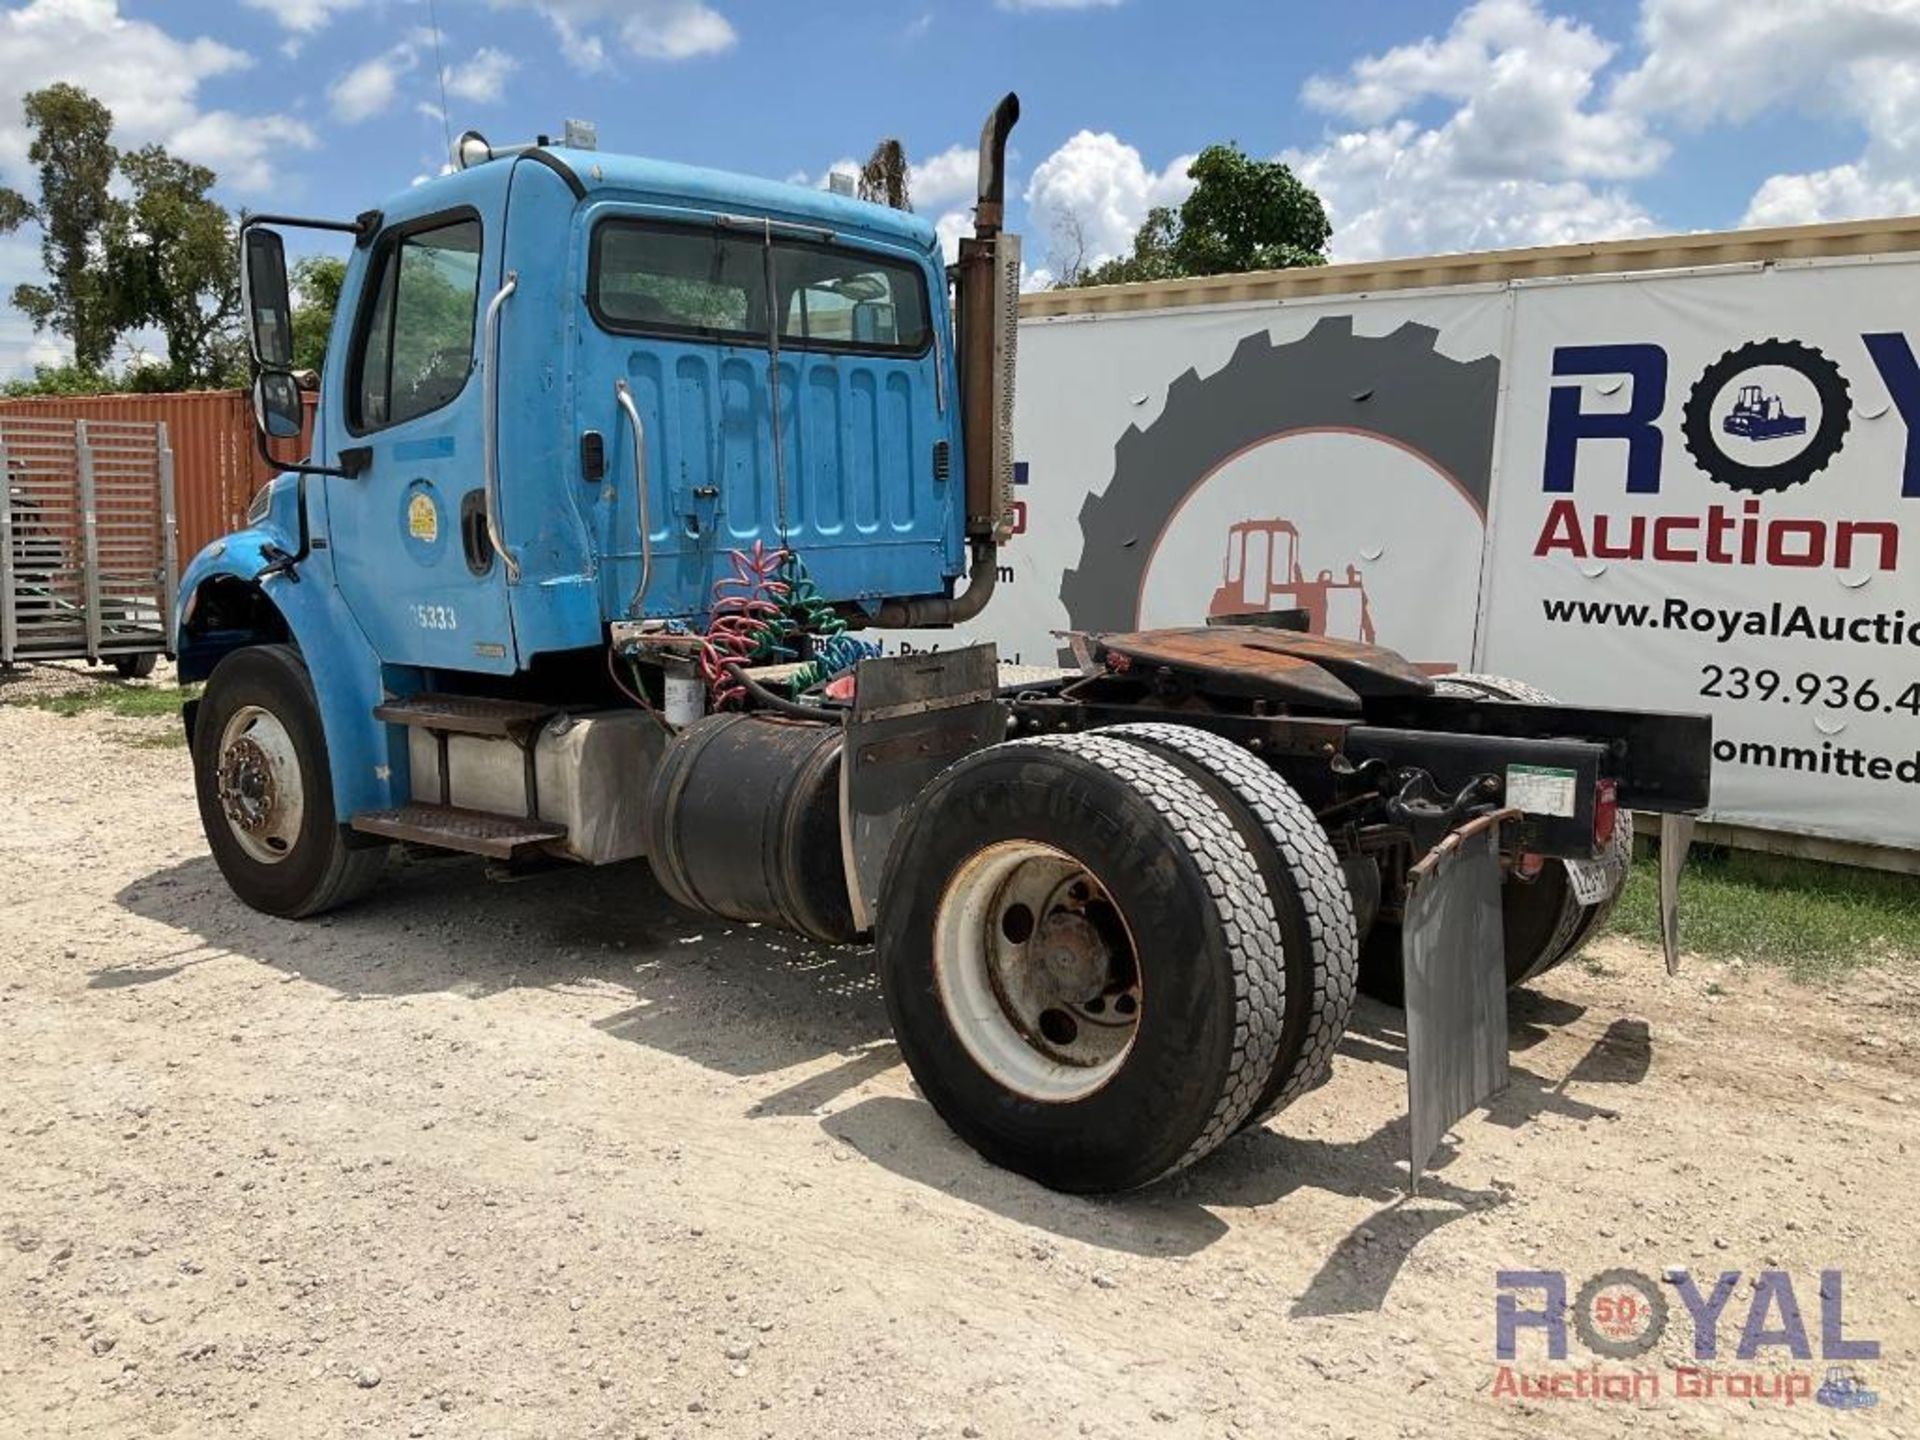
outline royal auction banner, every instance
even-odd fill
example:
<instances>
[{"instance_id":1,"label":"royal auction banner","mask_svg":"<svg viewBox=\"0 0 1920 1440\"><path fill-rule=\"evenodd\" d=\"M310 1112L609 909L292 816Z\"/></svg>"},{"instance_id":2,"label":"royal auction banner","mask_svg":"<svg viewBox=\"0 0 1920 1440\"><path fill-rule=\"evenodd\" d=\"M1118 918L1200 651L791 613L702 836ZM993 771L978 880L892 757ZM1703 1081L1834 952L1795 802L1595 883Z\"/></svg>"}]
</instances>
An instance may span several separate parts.
<instances>
[{"instance_id":1,"label":"royal auction banner","mask_svg":"<svg viewBox=\"0 0 1920 1440\"><path fill-rule=\"evenodd\" d=\"M1920 369L1905 324L1920 296L1920 267L1910 262L1827 261L1651 278L1516 285L1478 662L1583 702L1711 712L1715 720L1714 818L1887 845L1920 846L1920 552Z\"/></svg>"},{"instance_id":2,"label":"royal auction banner","mask_svg":"<svg viewBox=\"0 0 1920 1440\"><path fill-rule=\"evenodd\" d=\"M1834 259L1684 272L1496 283L1377 295L1059 317L1023 322L1016 417L1017 535L1003 553L998 592L979 622L958 633L894 635L905 648L994 639L1006 663L1051 664L1063 655L1062 632L1195 624L1209 616L1298 607L1316 632L1381 643L1437 674L1465 669L1514 676L1572 703L1712 712L1717 732L1713 819L1879 844L1920 847L1920 558L1902 566L1920 528L1920 365L1901 323L1920 291L1920 262Z\"/></svg>"}]
</instances>

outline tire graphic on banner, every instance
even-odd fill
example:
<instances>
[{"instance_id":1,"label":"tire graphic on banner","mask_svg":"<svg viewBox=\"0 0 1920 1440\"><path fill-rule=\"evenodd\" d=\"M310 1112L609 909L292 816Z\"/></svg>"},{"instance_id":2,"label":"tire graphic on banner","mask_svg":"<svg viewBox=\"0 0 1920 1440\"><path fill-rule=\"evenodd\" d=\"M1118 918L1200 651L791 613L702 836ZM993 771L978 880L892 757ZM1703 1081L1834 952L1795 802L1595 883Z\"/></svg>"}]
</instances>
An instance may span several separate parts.
<instances>
[{"instance_id":1,"label":"tire graphic on banner","mask_svg":"<svg viewBox=\"0 0 1920 1440\"><path fill-rule=\"evenodd\" d=\"M1804 483L1827 466L1842 447L1850 426L1850 386L1836 364L1818 349L1797 341L1774 338L1742 344L1708 366L1692 387L1684 409L1682 430L1685 446L1700 469L1711 479L1743 493L1780 492ZM1769 367L1794 373L1809 387L1820 414L1810 427L1807 415L1794 413L1782 396L1757 383L1741 386L1740 398L1715 427L1718 399L1737 378ZM1784 457L1766 465L1745 463L1733 453L1736 448L1757 448L1763 456L1769 446L1807 434L1812 436Z\"/></svg>"},{"instance_id":2,"label":"tire graphic on banner","mask_svg":"<svg viewBox=\"0 0 1920 1440\"><path fill-rule=\"evenodd\" d=\"M1185 499L1219 469L1265 442L1302 432L1332 432L1381 442L1420 461L1417 469L1450 485L1472 505L1485 525L1501 361L1495 356L1459 361L1436 352L1437 329L1412 322L1378 338L1354 334L1352 316L1328 316L1297 340L1277 345L1265 330L1245 337L1223 368L1203 378L1192 368L1171 382L1162 414L1147 428L1132 427L1116 443L1114 473L1103 493L1089 495L1079 512L1083 546L1077 564L1062 575L1060 597L1074 630L1118 631L1139 627L1142 597L1156 546ZM1460 556L1459 584L1470 594L1478 582L1479 553ZM1348 560L1348 580L1334 586L1359 585L1360 578ZM1292 527L1278 519L1247 522L1259 527Z\"/></svg>"}]
</instances>

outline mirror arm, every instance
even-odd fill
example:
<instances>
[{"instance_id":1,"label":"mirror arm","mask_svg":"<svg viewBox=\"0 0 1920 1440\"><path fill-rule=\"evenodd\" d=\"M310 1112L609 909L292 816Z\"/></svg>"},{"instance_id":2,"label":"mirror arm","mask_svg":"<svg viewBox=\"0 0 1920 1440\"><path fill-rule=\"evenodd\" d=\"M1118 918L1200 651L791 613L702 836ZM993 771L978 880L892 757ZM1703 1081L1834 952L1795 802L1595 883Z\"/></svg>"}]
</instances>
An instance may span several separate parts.
<instances>
[{"instance_id":1,"label":"mirror arm","mask_svg":"<svg viewBox=\"0 0 1920 1440\"><path fill-rule=\"evenodd\" d=\"M341 452L342 465L327 466L282 460L272 453L269 440L257 422L253 427L258 452L264 462L276 471L304 476L311 475L356 478L364 469L369 453L366 447ZM359 463L348 463L351 457Z\"/></svg>"}]
</instances>

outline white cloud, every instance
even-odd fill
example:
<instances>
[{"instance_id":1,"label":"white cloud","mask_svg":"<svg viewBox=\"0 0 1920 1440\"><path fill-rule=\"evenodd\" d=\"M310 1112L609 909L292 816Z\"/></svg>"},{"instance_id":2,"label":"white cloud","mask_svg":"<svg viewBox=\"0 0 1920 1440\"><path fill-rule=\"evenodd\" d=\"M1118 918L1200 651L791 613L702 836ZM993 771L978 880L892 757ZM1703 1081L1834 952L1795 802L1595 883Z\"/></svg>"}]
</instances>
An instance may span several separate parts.
<instances>
[{"instance_id":1,"label":"white cloud","mask_svg":"<svg viewBox=\"0 0 1920 1440\"><path fill-rule=\"evenodd\" d=\"M222 110L202 112L175 131L168 142L169 148L212 168L223 184L245 193L266 193L285 181L287 151L315 149L319 142L312 128L300 119L280 114L248 116Z\"/></svg>"},{"instance_id":2,"label":"white cloud","mask_svg":"<svg viewBox=\"0 0 1920 1440\"><path fill-rule=\"evenodd\" d=\"M978 194L978 148L956 144L924 160L911 162L910 171L910 192L916 207L932 211L950 207L962 201L972 202Z\"/></svg>"},{"instance_id":3,"label":"white cloud","mask_svg":"<svg viewBox=\"0 0 1920 1440\"><path fill-rule=\"evenodd\" d=\"M600 27L610 27L619 45L630 55L648 60L679 61L721 53L734 47L739 36L729 20L705 0L498 0L505 4L529 4L552 24L566 58L579 69L596 70L607 64L607 46Z\"/></svg>"},{"instance_id":4,"label":"white cloud","mask_svg":"<svg viewBox=\"0 0 1920 1440\"><path fill-rule=\"evenodd\" d=\"M1314 76L1302 90L1307 104L1373 128L1434 100L1456 106L1438 129L1451 163L1460 173L1494 178L1557 179L1572 177L1622 178L1650 174L1666 157L1667 147L1649 132L1642 116L1606 102L1594 104L1597 79L1616 49L1586 25L1542 13L1535 0L1480 0L1461 11L1446 37L1426 39L1357 61L1343 77Z\"/></svg>"},{"instance_id":5,"label":"white cloud","mask_svg":"<svg viewBox=\"0 0 1920 1440\"><path fill-rule=\"evenodd\" d=\"M36 334L28 317L4 301L18 283L40 283L44 278L40 263L38 233L30 228L0 238L0 380L30 377L35 365L59 365L71 358L71 348L57 336L44 332Z\"/></svg>"},{"instance_id":6,"label":"white cloud","mask_svg":"<svg viewBox=\"0 0 1920 1440\"><path fill-rule=\"evenodd\" d=\"M1038 239L1032 247L1036 253L1049 246L1048 263L1057 270L1077 263L1087 266L1130 252L1134 235L1153 206L1180 204L1193 187L1185 175L1193 156L1181 156L1157 172L1146 165L1139 151L1111 134L1082 130L1037 166L1025 191L1030 228Z\"/></svg>"},{"instance_id":7,"label":"white cloud","mask_svg":"<svg viewBox=\"0 0 1920 1440\"><path fill-rule=\"evenodd\" d=\"M445 80L447 95L479 104L496 102L503 96L506 77L518 67L518 62L511 56L493 47L481 47L467 62L449 68Z\"/></svg>"},{"instance_id":8,"label":"white cloud","mask_svg":"<svg viewBox=\"0 0 1920 1440\"><path fill-rule=\"evenodd\" d=\"M1920 183L1909 176L1882 176L1865 164L1845 164L1821 171L1771 176L1757 189L1740 223L1746 227L1766 227L1920 213Z\"/></svg>"},{"instance_id":9,"label":"white cloud","mask_svg":"<svg viewBox=\"0 0 1920 1440\"><path fill-rule=\"evenodd\" d=\"M1861 154L1847 162L1809 172L1776 174L1760 183L1741 223L1771 225L1909 213L1920 207L1920 0L1754 0L1732 7L1705 0L1644 0L1640 30L1646 57L1617 87L1618 104L1649 115L1668 117L1690 127L1743 123L1765 110L1783 107L1856 124L1866 136Z\"/></svg>"},{"instance_id":10,"label":"white cloud","mask_svg":"<svg viewBox=\"0 0 1920 1440\"><path fill-rule=\"evenodd\" d=\"M200 110L196 97L201 82L246 68L251 62L246 54L210 38L178 39L151 23L122 17L115 0L33 0L29 4L0 13L0 176L15 184L31 183L25 156L29 139L20 110L23 94L59 79L74 83L102 100L114 113L116 142L128 146L158 141L184 157L214 166L225 183L239 190L262 189L284 165L286 150L311 148L317 143L308 125L284 114L250 115Z\"/></svg>"},{"instance_id":11,"label":"white cloud","mask_svg":"<svg viewBox=\"0 0 1920 1440\"><path fill-rule=\"evenodd\" d=\"M247 54L209 38L179 39L153 23L122 17L115 0L35 0L0 13L0 181L30 189L35 182L25 154L30 140L21 115L23 95L60 79L78 85L107 104L115 117L114 140L125 148L159 141L177 155L213 167L225 188L242 192L266 190L284 175L288 152L313 148L318 143L309 125L286 114L247 114L199 108L198 91L202 81L240 71L251 63ZM56 363L66 358L67 348L52 336L34 335L26 319L0 302L0 376L29 373L34 363ZM15 284L40 280L37 237L24 232L0 241L0 299L10 295Z\"/></svg>"},{"instance_id":12,"label":"white cloud","mask_svg":"<svg viewBox=\"0 0 1920 1440\"><path fill-rule=\"evenodd\" d=\"M937 217L935 224L944 259L950 264L957 260L960 240L973 231L973 218L970 210L959 209L944 212Z\"/></svg>"},{"instance_id":13,"label":"white cloud","mask_svg":"<svg viewBox=\"0 0 1920 1440\"><path fill-rule=\"evenodd\" d=\"M1920 54L1920 3L1910 0L1724 0L1643 0L1639 30L1647 56L1619 85L1619 103L1647 113L1671 113L1697 124L1719 121L1740 122L1776 105L1815 102L1851 111L1871 105L1874 98L1859 91L1860 65Z\"/></svg>"},{"instance_id":14,"label":"white cloud","mask_svg":"<svg viewBox=\"0 0 1920 1440\"><path fill-rule=\"evenodd\" d=\"M1620 106L1601 83L1616 48L1584 24L1544 13L1535 0L1480 0L1461 11L1448 33L1357 60L1343 76L1315 76L1302 91L1304 101L1363 128L1332 133L1320 146L1290 151L1283 157L1321 194L1334 225L1333 254L1344 259L1567 242L1647 232L1654 221L1627 193L1601 184L1651 174L1669 153L1642 113Z\"/></svg>"},{"instance_id":15,"label":"white cloud","mask_svg":"<svg viewBox=\"0 0 1920 1440\"><path fill-rule=\"evenodd\" d=\"M1335 226L1331 254L1338 261L1578 242L1649 233L1659 227L1637 202L1619 190L1597 190L1578 180L1485 179L1461 174L1441 134L1404 120L1388 127L1342 135L1315 151L1282 156L1321 197Z\"/></svg>"},{"instance_id":16,"label":"white cloud","mask_svg":"<svg viewBox=\"0 0 1920 1440\"><path fill-rule=\"evenodd\" d=\"M271 16L286 29L301 34L309 34L324 28L337 13L359 8L365 0L242 0L246 6Z\"/></svg>"},{"instance_id":17,"label":"white cloud","mask_svg":"<svg viewBox=\"0 0 1920 1440\"><path fill-rule=\"evenodd\" d=\"M401 75L414 67L415 59L409 47L403 46L364 61L342 74L327 90L333 116L344 123L358 123L383 112L391 106L397 95Z\"/></svg>"}]
</instances>

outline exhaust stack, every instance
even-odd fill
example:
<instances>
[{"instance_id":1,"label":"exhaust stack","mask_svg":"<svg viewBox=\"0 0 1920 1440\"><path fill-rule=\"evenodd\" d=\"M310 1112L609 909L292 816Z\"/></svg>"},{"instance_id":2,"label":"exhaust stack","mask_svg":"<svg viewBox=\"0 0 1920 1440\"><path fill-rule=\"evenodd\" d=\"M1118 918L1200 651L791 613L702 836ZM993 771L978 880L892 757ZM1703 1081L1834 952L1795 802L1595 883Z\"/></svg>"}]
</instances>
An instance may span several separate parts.
<instances>
[{"instance_id":1,"label":"exhaust stack","mask_svg":"<svg viewBox=\"0 0 1920 1440\"><path fill-rule=\"evenodd\" d=\"M998 578L997 550L1010 536L1013 508L1013 419L1019 291L1022 267L1020 237L1004 232L1006 145L1021 112L1018 96L1009 92L989 115L981 134L974 236L962 238L952 275L957 289L958 373L965 468L966 531L972 552L967 589L960 596L888 600L870 622L885 628L944 627L968 621L983 611Z\"/></svg>"}]
</instances>

